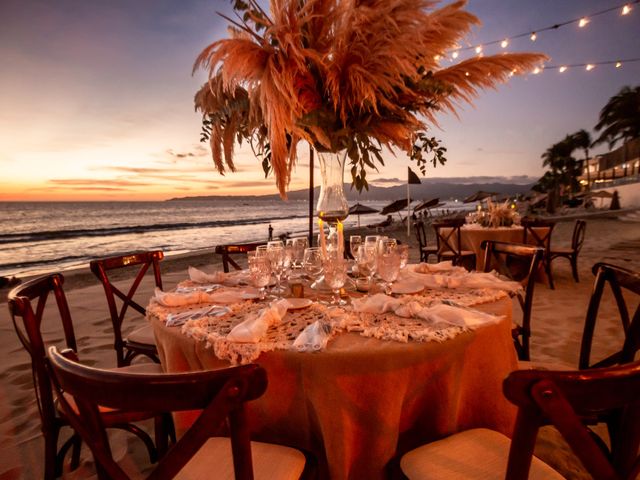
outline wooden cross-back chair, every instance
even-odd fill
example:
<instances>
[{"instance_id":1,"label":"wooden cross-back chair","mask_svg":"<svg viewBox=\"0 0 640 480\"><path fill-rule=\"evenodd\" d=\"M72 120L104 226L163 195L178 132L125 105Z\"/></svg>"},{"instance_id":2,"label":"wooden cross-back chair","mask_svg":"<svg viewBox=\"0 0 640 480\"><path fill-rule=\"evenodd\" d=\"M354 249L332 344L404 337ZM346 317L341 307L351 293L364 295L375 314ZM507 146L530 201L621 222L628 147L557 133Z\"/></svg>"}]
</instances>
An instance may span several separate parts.
<instances>
[{"instance_id":1,"label":"wooden cross-back chair","mask_svg":"<svg viewBox=\"0 0 640 480\"><path fill-rule=\"evenodd\" d=\"M90 262L90 269L103 285L114 332L114 347L116 351L117 363L119 367L130 365L133 359L141 355L149 358L156 363L160 363L151 325L147 322L136 328L124 338L122 333L123 323L129 307L143 316L146 314L146 309L134 300L135 293L151 267L156 288L162 289L162 283L160 263L164 256L162 251L145 251L94 260ZM119 289L110 276L115 271L120 271L138 267L137 273L129 287L126 293ZM118 299L121 307L118 307Z\"/></svg>"},{"instance_id":2,"label":"wooden cross-back chair","mask_svg":"<svg viewBox=\"0 0 640 480\"><path fill-rule=\"evenodd\" d=\"M551 257L550 259L552 233L555 226L555 222L542 219L536 219L524 217L521 221L523 229L523 243L535 245L544 249L544 253L542 261L548 281L549 288L554 289L554 285L551 268Z\"/></svg>"},{"instance_id":3,"label":"wooden cross-back chair","mask_svg":"<svg viewBox=\"0 0 640 480\"><path fill-rule=\"evenodd\" d=\"M621 267L605 263L596 263L592 269L595 279L592 293L587 311L580 352L579 369L585 369L634 362L636 354L640 348L640 306L638 302L640 298L640 273ZM603 295L607 284L615 299L616 305L620 317L621 327L624 333L624 341L620 349L605 358L593 363L591 361L591 353L594 333ZM635 303L636 311L632 313L628 304L628 300Z\"/></svg>"},{"instance_id":4,"label":"wooden cross-back chair","mask_svg":"<svg viewBox=\"0 0 640 480\"><path fill-rule=\"evenodd\" d=\"M424 223L423 221L418 221L413 224L417 239L420 252L420 262L428 262L429 256L431 255L438 256L438 251L437 247L430 247L428 246L426 233Z\"/></svg>"},{"instance_id":5,"label":"wooden cross-back chair","mask_svg":"<svg viewBox=\"0 0 640 480\"><path fill-rule=\"evenodd\" d=\"M8 295L9 310L17 335L30 356L35 394L41 421L41 428L45 443L44 453L45 457L44 478L51 479L61 476L65 455L73 445L73 453L70 466L73 470L78 466L80 450L80 438L73 433L58 450L60 431L70 425L67 416L59 410L51 387L50 376L46 364L46 347L42 332L42 325L48 299L52 294L55 299L64 335L64 345L72 350L77 348L74 330L69 308L63 288L64 279L61 274L56 273L34 279L16 287ZM130 422L154 417L147 413L124 414L115 410L107 413L103 412L105 425L130 431L140 437L148 448L151 460L155 462L156 450L148 435ZM162 431L157 434L157 440L163 435Z\"/></svg>"},{"instance_id":6,"label":"wooden cross-back chair","mask_svg":"<svg viewBox=\"0 0 640 480\"><path fill-rule=\"evenodd\" d=\"M465 223L465 219L444 219L433 222L433 226L436 236L438 261L447 260L451 260L454 265L458 265L473 262L475 267L475 252L468 250L462 250L461 237L461 228Z\"/></svg>"},{"instance_id":7,"label":"wooden cross-back chair","mask_svg":"<svg viewBox=\"0 0 640 480\"><path fill-rule=\"evenodd\" d=\"M519 370L512 372L503 383L505 396L518 407L517 419L511 440L503 434L483 428L464 431L418 448L406 454L401 461L403 472L411 479L437 479L462 480L494 478L505 478L509 480L542 479L560 479L565 478L532 454L540 426L551 424L558 430L588 472L595 480L634 479L640 474L638 451L640 443L640 362L621 366L582 371ZM615 424L608 449L605 442L586 426L589 420L608 411Z\"/></svg>"},{"instance_id":8,"label":"wooden cross-back chair","mask_svg":"<svg viewBox=\"0 0 640 480\"><path fill-rule=\"evenodd\" d=\"M223 268L224 272L228 273L230 269L230 266L237 270L243 269L231 255L239 255L256 250L258 246L265 245L264 241L256 243L234 244L219 245L215 247L215 253L222 256Z\"/></svg>"},{"instance_id":9,"label":"wooden cross-back chair","mask_svg":"<svg viewBox=\"0 0 640 480\"><path fill-rule=\"evenodd\" d=\"M523 290L515 293L523 312L521 325L515 324L511 331L519 360L530 361L531 315L535 283L534 278L543 255L543 248L527 245L493 241L483 241L481 245L485 252L484 263L485 273L494 270L509 278L522 284Z\"/></svg>"},{"instance_id":10,"label":"wooden cross-back chair","mask_svg":"<svg viewBox=\"0 0 640 480\"><path fill-rule=\"evenodd\" d=\"M579 282L578 265L577 267L578 256L584 242L586 227L586 222L583 220L577 220L574 225L574 229L572 235L571 248L560 248L551 250L549 256L549 261L551 262L557 258L567 258L570 263L573 277L576 282Z\"/></svg>"},{"instance_id":11,"label":"wooden cross-back chair","mask_svg":"<svg viewBox=\"0 0 640 480\"><path fill-rule=\"evenodd\" d=\"M214 370L172 374L148 374L122 373L96 369L77 363L71 351L60 353L53 347L48 351L55 387L73 397L77 406L76 410L67 402L62 403L72 424L93 452L99 479L119 480L130 478L114 460L102 420L98 413L97 404L119 409L145 409L153 411L180 411L202 409L199 417L162 459L147 478L170 479L179 474L184 478L206 478L247 480L257 478L278 480L298 478L304 469L305 456L297 450L281 446L250 441L250 431L244 407L246 402L260 397L266 391L267 379L265 370L255 364ZM231 439L218 437L227 421Z\"/></svg>"}]
</instances>

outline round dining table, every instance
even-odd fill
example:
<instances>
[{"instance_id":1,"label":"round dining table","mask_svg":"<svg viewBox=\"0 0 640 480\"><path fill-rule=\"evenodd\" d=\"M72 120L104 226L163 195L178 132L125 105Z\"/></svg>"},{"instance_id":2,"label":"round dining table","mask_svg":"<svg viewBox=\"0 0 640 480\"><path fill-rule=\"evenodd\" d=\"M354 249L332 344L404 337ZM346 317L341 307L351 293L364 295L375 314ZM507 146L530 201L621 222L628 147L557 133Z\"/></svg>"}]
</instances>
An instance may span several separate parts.
<instances>
[{"instance_id":1,"label":"round dining table","mask_svg":"<svg viewBox=\"0 0 640 480\"><path fill-rule=\"evenodd\" d=\"M499 321L468 330L444 341L408 342L390 341L367 337L355 332L336 334L323 350L314 353L282 349L264 352L254 361L267 371L269 383L265 395L247 405L253 439L295 447L309 454L319 479L376 479L391 478L403 453L420 445L466 429L484 427L511 435L516 409L502 394L502 380L518 366L511 336L512 303L508 295L500 299L473 306L478 310L502 316ZM168 327L158 316L147 314L153 328L162 366L166 372L182 372L230 367L229 361L218 358L207 343L183 334L180 327ZM175 420L178 431L184 428L194 417Z\"/></svg>"}]
</instances>

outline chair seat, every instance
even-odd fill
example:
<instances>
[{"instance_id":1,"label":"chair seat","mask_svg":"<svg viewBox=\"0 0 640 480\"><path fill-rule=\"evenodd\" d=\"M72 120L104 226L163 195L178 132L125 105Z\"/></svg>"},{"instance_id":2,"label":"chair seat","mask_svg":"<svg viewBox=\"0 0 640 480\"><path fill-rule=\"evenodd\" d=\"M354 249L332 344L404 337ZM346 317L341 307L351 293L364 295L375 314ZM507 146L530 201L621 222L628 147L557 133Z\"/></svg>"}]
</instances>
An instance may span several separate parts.
<instances>
[{"instance_id":1,"label":"chair seat","mask_svg":"<svg viewBox=\"0 0 640 480\"><path fill-rule=\"evenodd\" d=\"M409 479L436 480L469 480L473 479L492 480L501 480L505 478L511 440L501 433L486 429L480 428L461 432L441 440L430 443L413 450L403 456L400 463L403 472ZM565 479L558 472L534 456L532 460L529 476L529 480L546 480Z\"/></svg>"},{"instance_id":2,"label":"chair seat","mask_svg":"<svg viewBox=\"0 0 640 480\"><path fill-rule=\"evenodd\" d=\"M439 252L439 255L443 257L455 257L459 255L454 252L450 251L442 251L444 252ZM476 255L474 251L466 250L462 250L459 256L474 256Z\"/></svg>"},{"instance_id":3,"label":"chair seat","mask_svg":"<svg viewBox=\"0 0 640 480\"><path fill-rule=\"evenodd\" d=\"M254 480L297 480L303 472L306 460L303 454L298 450L284 446L251 441L251 448L254 476ZM231 444L229 438L215 437L209 439L182 469L175 478L181 480L199 480L205 478L215 478L219 480L234 480L233 461L231 451Z\"/></svg>"},{"instance_id":4,"label":"chair seat","mask_svg":"<svg viewBox=\"0 0 640 480\"><path fill-rule=\"evenodd\" d=\"M126 339L127 343L141 345L146 345L155 347L155 338L152 326L148 322L145 325L136 329L129 334Z\"/></svg>"},{"instance_id":5,"label":"chair seat","mask_svg":"<svg viewBox=\"0 0 640 480\"><path fill-rule=\"evenodd\" d=\"M518 360L518 370L537 370L560 371L573 371L578 370L574 367L566 364L560 363L550 362L528 361Z\"/></svg>"},{"instance_id":6,"label":"chair seat","mask_svg":"<svg viewBox=\"0 0 640 480\"><path fill-rule=\"evenodd\" d=\"M558 248L551 251L549 252L550 256L556 256L560 255L561 256L573 255L575 252L573 249L569 248Z\"/></svg>"}]
</instances>

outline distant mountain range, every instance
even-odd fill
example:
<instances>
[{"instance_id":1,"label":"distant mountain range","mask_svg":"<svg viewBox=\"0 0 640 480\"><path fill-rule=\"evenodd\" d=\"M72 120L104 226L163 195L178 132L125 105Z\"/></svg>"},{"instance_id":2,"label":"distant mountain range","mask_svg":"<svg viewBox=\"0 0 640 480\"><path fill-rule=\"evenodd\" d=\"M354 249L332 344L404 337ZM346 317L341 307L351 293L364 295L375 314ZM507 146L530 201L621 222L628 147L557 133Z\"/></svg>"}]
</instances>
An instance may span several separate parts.
<instances>
[{"instance_id":1,"label":"distant mountain range","mask_svg":"<svg viewBox=\"0 0 640 480\"><path fill-rule=\"evenodd\" d=\"M460 199L467 197L480 190L498 193L501 196L513 196L527 193L531 188L534 182L523 184L502 182L496 179L483 182L481 178L459 179L423 179L420 185L411 185L411 197L416 200L424 200L437 197L441 200ZM348 184L344 186L345 192L349 202L383 200L393 200L406 197L406 184L385 187L371 186L360 194ZM217 196L198 196L174 198L167 201L198 201L214 199L222 197L228 198L228 196ZM304 189L289 192L288 197L292 200L302 200L308 198L308 190ZM267 200L280 198L277 194L257 196L234 196L234 198L261 198ZM318 195L319 187L315 187L315 199Z\"/></svg>"}]
</instances>

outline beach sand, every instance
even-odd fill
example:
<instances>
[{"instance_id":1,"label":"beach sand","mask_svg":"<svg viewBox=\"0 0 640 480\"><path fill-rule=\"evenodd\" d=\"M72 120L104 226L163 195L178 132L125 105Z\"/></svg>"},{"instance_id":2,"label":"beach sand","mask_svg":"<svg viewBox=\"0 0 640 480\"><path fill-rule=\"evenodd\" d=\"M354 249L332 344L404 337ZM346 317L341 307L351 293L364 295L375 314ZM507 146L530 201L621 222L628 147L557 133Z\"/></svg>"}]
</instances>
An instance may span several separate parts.
<instances>
[{"instance_id":1,"label":"beach sand","mask_svg":"<svg viewBox=\"0 0 640 480\"><path fill-rule=\"evenodd\" d=\"M573 281L568 261L561 259L555 261L553 266L556 289L551 291L545 284L537 283L533 310L531 356L534 361L564 363L571 366L577 366L583 324L593 281L591 268L594 263L603 261L640 271L640 224L605 217L588 219L585 243L579 259L580 284ZM0 309L0 445L0 480L42 478L43 448L38 412L34 397L29 358L19 342L6 307ZM65 287L74 323L81 358L84 362L103 367L115 366L112 331L102 287L87 269L65 272ZM539 437L536 453L569 478L588 478L580 470L580 466L567 449L562 447L558 433L546 427ZM189 264L208 271L221 269L220 260L212 251L169 257L162 262L164 289L170 289L186 277ZM621 343L621 330L611 294L606 293L600 322L596 331L593 352L597 358ZM116 456L125 460L134 471L138 462L145 463L143 447L137 439L117 433ZM569 246L574 222L558 222L553 235L552 246ZM62 337L57 316L47 314L43 329L48 340L59 344ZM93 474L89 452L83 447L83 464L77 472L65 472L64 478L86 478ZM412 245L411 261L416 262L419 258L413 234L407 240L405 228L384 232ZM140 293L141 303L146 303L152 292L152 285L143 285ZM0 300L6 305L7 289L0 290ZM363 227L362 234L376 233ZM518 316L518 309L514 307L514 317Z\"/></svg>"}]
</instances>

